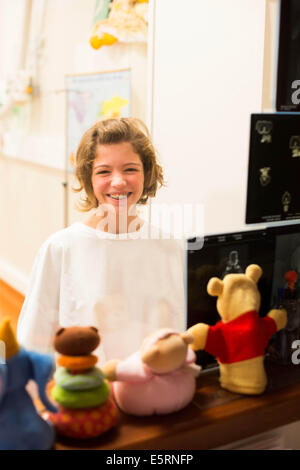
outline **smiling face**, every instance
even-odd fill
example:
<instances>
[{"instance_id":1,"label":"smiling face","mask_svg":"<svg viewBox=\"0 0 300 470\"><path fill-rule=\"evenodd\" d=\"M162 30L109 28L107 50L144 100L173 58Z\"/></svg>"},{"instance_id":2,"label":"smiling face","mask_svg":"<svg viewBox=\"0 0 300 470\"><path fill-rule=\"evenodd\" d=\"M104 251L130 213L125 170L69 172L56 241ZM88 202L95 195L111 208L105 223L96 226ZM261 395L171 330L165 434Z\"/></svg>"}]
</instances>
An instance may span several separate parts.
<instances>
[{"instance_id":1,"label":"smiling face","mask_svg":"<svg viewBox=\"0 0 300 470\"><path fill-rule=\"evenodd\" d=\"M99 184L94 173L94 168L100 161L110 157L114 152L120 156L126 154L131 156L129 163L133 163L132 158L140 163L140 177L143 170L143 191L141 196L138 200L139 205L145 205L149 197L154 197L157 191L164 183L163 172L162 168L158 162L156 152L151 141L150 135L146 126L141 120L129 117L128 118L108 119L98 121L89 129L83 134L76 153L76 161L75 174L79 184L79 188L73 188L75 192L80 192L84 190L77 205L78 209L85 212L98 207L97 211L101 212L100 206L104 203L103 199L114 207L111 198L109 201L98 193ZM127 203L132 205L133 199L131 194L131 198ZM121 194L121 191L116 191L114 187L114 192ZM130 172L134 174L133 168ZM99 198L97 200L96 192Z\"/></svg>"},{"instance_id":2,"label":"smiling face","mask_svg":"<svg viewBox=\"0 0 300 470\"><path fill-rule=\"evenodd\" d=\"M134 150L132 146L128 141L116 144L101 144L97 146L95 159L93 163L92 178L92 188L99 205L108 204L114 208L117 215L121 210L125 210L128 214L129 209L136 205L143 194L144 186L144 174L143 165L139 155Z\"/></svg>"}]
</instances>

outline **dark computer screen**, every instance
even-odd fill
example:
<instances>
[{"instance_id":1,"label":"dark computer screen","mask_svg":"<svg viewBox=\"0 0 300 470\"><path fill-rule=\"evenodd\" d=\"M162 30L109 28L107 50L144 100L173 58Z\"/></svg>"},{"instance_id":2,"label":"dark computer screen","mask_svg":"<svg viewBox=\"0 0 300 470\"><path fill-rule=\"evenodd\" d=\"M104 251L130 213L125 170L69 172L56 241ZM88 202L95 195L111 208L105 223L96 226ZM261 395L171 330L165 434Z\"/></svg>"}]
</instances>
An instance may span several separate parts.
<instances>
[{"instance_id":1,"label":"dark computer screen","mask_svg":"<svg viewBox=\"0 0 300 470\"><path fill-rule=\"evenodd\" d=\"M276 308L288 303L286 290L288 286L288 282L285 277L287 272L294 271L298 277L300 270L300 225L296 224L291 226L269 228L270 229L221 234L205 237L202 250L187 250L187 326L190 327L197 323L203 322L213 326L220 318L216 309L216 297L211 297L206 290L207 284L211 277L218 277L223 279L226 274L244 272L248 265L257 264L262 268L263 274L258 284L261 296L261 305L259 313L262 317L267 314L271 308ZM298 279L294 286L293 299L289 306L290 312L293 304L294 311L289 316L297 319L292 321L298 325L297 320L300 316L300 309L298 303ZM216 365L215 358L200 350L197 354L198 363L204 368ZM276 348L281 347L278 341L273 348L277 355ZM294 335L299 333L294 331Z\"/></svg>"}]
</instances>

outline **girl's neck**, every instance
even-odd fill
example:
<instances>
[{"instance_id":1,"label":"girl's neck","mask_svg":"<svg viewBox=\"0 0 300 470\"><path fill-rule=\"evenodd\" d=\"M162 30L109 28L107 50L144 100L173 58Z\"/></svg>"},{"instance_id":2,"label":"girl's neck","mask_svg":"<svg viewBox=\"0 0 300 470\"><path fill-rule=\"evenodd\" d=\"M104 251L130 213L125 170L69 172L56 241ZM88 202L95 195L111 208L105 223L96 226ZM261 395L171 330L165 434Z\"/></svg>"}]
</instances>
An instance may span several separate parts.
<instances>
[{"instance_id":1,"label":"girl's neck","mask_svg":"<svg viewBox=\"0 0 300 470\"><path fill-rule=\"evenodd\" d=\"M96 212L84 222L84 224L95 229L110 233L118 234L135 232L140 230L144 222L137 214L133 216L115 217L113 218L106 215L97 215L97 212Z\"/></svg>"}]
</instances>

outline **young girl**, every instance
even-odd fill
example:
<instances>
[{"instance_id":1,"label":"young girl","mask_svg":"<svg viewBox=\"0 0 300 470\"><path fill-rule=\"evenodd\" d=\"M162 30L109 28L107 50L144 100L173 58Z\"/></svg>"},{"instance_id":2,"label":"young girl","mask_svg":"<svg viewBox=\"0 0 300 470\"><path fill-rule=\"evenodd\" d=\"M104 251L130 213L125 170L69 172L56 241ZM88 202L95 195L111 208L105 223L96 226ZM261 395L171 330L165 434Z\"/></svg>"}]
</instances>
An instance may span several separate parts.
<instances>
[{"instance_id":1,"label":"young girl","mask_svg":"<svg viewBox=\"0 0 300 470\"><path fill-rule=\"evenodd\" d=\"M85 194L82 204L82 210L96 209L85 223L78 222L50 236L39 250L34 265L29 288L21 313L18 325L18 341L26 348L48 353L52 352L52 338L57 328L77 325L98 327L102 340L98 354L101 363L113 358L124 358L139 348L144 337L160 327L168 327L180 330L184 329L184 297L183 248L176 239L151 239L151 229L148 223L139 217L138 207L156 194L158 186L163 184L163 175L146 128L141 121L133 118L122 118L99 121L83 135L76 156L76 175L80 185L79 191L84 190Z\"/></svg>"}]
</instances>

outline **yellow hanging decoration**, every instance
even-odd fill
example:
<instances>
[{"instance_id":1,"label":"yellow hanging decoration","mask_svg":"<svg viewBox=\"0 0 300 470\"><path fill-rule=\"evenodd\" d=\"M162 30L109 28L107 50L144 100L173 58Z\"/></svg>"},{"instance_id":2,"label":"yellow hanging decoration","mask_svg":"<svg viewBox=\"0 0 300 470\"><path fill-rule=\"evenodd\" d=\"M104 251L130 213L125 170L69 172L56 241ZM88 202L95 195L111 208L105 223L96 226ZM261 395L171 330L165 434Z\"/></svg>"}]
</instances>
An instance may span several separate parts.
<instances>
[{"instance_id":1,"label":"yellow hanging decoration","mask_svg":"<svg viewBox=\"0 0 300 470\"><path fill-rule=\"evenodd\" d=\"M98 49L101 47L105 45L112 45L118 41L117 38L107 33L103 33L103 34L100 39L95 33L90 39L90 43L91 45L94 49ZM97 29L97 27L94 28Z\"/></svg>"},{"instance_id":2,"label":"yellow hanging decoration","mask_svg":"<svg viewBox=\"0 0 300 470\"><path fill-rule=\"evenodd\" d=\"M126 43L139 42L147 42L148 22L147 23L148 6L148 0L113 0L108 4L106 4L106 9L104 12L104 6L97 16L95 16L94 25L90 39L90 43L93 48L98 49L105 45L111 45L117 42L117 41ZM109 9L109 13L107 15L107 9Z\"/></svg>"},{"instance_id":3,"label":"yellow hanging decoration","mask_svg":"<svg viewBox=\"0 0 300 470\"><path fill-rule=\"evenodd\" d=\"M101 35L97 34L98 29L104 20L108 17L109 13L111 0L96 0L95 10L93 23L94 25L91 36L89 41L91 45L94 49L98 49L105 45L111 45L117 42L117 38L112 35L108 33L104 33Z\"/></svg>"}]
</instances>

